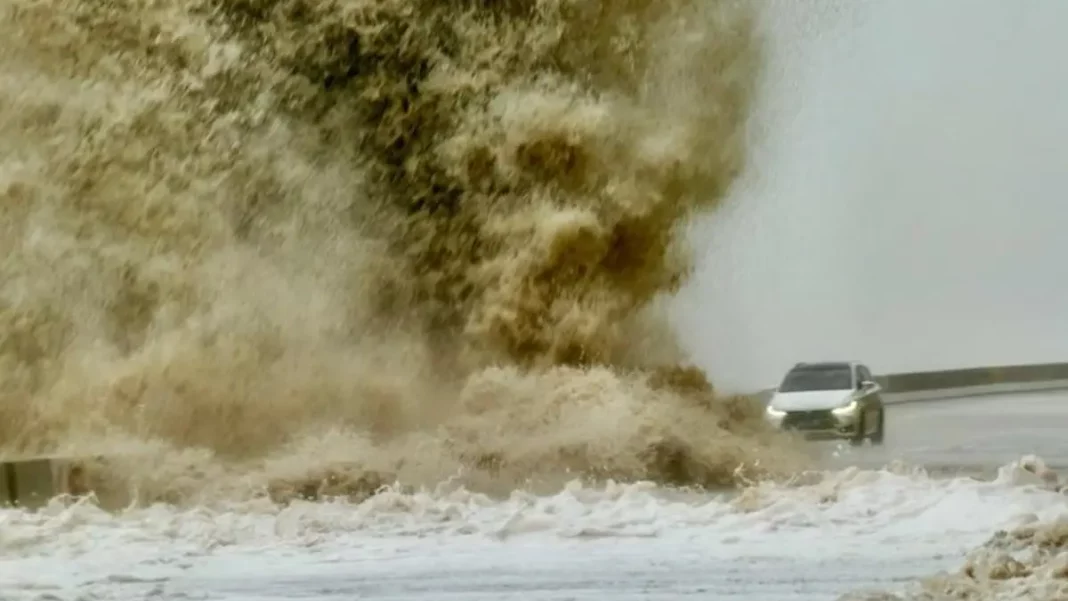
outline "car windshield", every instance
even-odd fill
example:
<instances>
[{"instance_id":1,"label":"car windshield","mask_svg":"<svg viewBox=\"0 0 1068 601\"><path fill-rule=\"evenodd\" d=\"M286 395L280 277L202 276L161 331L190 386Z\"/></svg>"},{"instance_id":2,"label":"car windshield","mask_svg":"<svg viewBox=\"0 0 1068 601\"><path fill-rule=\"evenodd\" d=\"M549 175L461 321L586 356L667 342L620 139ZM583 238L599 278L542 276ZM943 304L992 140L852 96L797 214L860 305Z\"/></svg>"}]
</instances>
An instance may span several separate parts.
<instances>
[{"instance_id":1,"label":"car windshield","mask_svg":"<svg viewBox=\"0 0 1068 601\"><path fill-rule=\"evenodd\" d=\"M793 369L787 374L779 388L780 392L815 391L826 390L848 390L852 388L851 370L849 366L834 365L836 366L813 366Z\"/></svg>"}]
</instances>

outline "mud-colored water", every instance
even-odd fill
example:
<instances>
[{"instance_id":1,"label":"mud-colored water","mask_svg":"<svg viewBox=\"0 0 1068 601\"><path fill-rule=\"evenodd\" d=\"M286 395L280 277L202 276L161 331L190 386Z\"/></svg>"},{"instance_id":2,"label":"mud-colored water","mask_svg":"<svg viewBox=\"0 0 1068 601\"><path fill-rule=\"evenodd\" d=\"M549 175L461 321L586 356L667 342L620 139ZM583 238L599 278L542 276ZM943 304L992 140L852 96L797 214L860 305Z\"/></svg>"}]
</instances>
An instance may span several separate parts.
<instances>
[{"instance_id":1,"label":"mud-colored water","mask_svg":"<svg viewBox=\"0 0 1068 601\"><path fill-rule=\"evenodd\" d=\"M744 131L763 56L749 5L731 2L174 0L12 1L0 7L0 248L0 444L7 456L50 452L111 454L122 484L135 484L146 501L331 491L364 494L385 480L424 485L452 478L485 491L557 484L578 475L726 486L742 478L790 471L802 459L766 429L748 398L721 399L681 351L657 302L687 281L690 256L679 229L696 212L714 209L745 165Z\"/></svg>"}]
</instances>

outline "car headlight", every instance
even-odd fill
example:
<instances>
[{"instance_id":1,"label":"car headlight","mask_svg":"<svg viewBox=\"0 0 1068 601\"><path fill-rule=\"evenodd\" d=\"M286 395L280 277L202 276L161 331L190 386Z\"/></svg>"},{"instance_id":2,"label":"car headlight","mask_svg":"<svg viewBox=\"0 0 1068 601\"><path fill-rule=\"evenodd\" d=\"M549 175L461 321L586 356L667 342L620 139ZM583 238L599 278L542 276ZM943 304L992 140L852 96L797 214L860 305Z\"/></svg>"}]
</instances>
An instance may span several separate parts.
<instances>
[{"instance_id":1,"label":"car headlight","mask_svg":"<svg viewBox=\"0 0 1068 601\"><path fill-rule=\"evenodd\" d=\"M837 415L845 415L853 413L857 410L858 405L856 399L851 399L848 403L831 411Z\"/></svg>"},{"instance_id":2,"label":"car headlight","mask_svg":"<svg viewBox=\"0 0 1068 601\"><path fill-rule=\"evenodd\" d=\"M766 413L769 417L780 418L785 416L786 412L775 408L769 405L766 409Z\"/></svg>"}]
</instances>

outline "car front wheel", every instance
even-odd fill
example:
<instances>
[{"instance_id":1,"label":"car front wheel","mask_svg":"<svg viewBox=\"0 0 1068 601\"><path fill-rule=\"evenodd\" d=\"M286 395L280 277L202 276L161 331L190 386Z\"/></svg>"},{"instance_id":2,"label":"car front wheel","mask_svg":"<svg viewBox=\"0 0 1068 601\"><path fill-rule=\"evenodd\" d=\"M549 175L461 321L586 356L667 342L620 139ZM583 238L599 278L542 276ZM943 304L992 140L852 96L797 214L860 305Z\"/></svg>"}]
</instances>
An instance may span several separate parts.
<instances>
[{"instance_id":1,"label":"car front wheel","mask_svg":"<svg viewBox=\"0 0 1068 601\"><path fill-rule=\"evenodd\" d=\"M870 437L870 439L873 445L882 445L884 440L885 426L885 410L880 408L878 415L878 424L875 430Z\"/></svg>"},{"instance_id":2,"label":"car front wheel","mask_svg":"<svg viewBox=\"0 0 1068 601\"><path fill-rule=\"evenodd\" d=\"M850 440L850 444L854 446L861 446L865 440L867 427L866 424L866 420L862 412L858 419L854 436Z\"/></svg>"}]
</instances>

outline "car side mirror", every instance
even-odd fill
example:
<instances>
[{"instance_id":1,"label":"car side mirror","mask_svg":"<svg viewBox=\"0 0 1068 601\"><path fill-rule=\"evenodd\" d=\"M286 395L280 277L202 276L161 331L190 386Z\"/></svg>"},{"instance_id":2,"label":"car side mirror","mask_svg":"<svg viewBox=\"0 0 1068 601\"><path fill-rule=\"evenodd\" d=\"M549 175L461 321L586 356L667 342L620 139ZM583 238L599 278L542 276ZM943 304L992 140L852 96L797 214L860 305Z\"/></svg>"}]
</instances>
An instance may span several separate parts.
<instances>
[{"instance_id":1,"label":"car side mirror","mask_svg":"<svg viewBox=\"0 0 1068 601\"><path fill-rule=\"evenodd\" d=\"M862 390L870 392L874 392L880 389L878 383L871 381L866 381L862 383Z\"/></svg>"}]
</instances>

